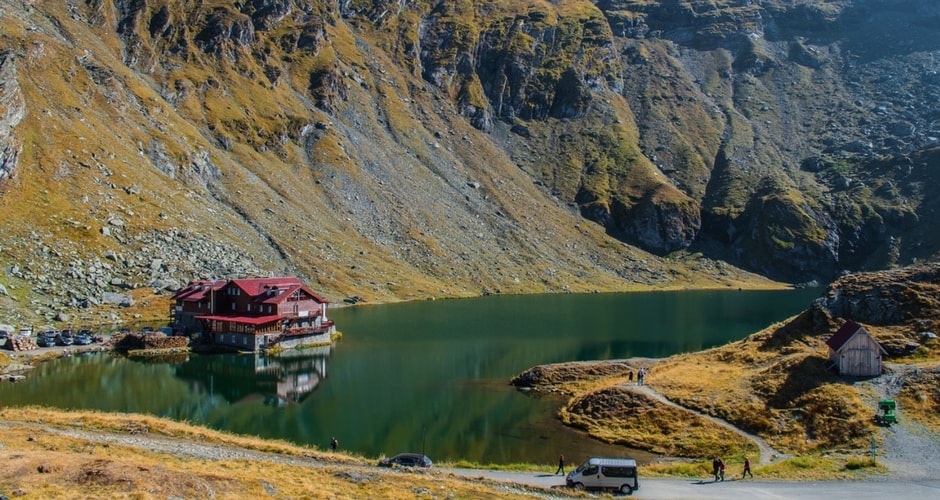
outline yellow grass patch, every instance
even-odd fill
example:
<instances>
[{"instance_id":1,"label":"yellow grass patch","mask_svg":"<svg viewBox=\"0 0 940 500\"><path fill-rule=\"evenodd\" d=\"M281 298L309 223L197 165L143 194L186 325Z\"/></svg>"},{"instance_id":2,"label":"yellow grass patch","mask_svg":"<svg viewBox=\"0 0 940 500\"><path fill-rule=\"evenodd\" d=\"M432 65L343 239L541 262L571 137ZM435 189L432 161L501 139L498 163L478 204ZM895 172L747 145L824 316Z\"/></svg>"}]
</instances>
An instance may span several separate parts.
<instances>
[{"instance_id":1,"label":"yellow grass patch","mask_svg":"<svg viewBox=\"0 0 940 500\"><path fill-rule=\"evenodd\" d=\"M905 380L904 386L897 396L899 418L906 418L913 419L924 425L933 432L940 432L940 363L931 363L923 366Z\"/></svg>"},{"instance_id":2,"label":"yellow grass patch","mask_svg":"<svg viewBox=\"0 0 940 500\"><path fill-rule=\"evenodd\" d=\"M31 407L0 409L4 461L0 461L0 491L30 498L206 498L229 499L272 497L285 498L373 498L408 499L425 496L449 498L514 498L523 494L518 490L511 495L482 481L462 478L439 472L414 472L380 469L370 460L340 453L327 453L282 442L242 437L146 416L87 412L70 412ZM208 445L210 450L221 450L215 457L186 451Z\"/></svg>"},{"instance_id":3,"label":"yellow grass patch","mask_svg":"<svg viewBox=\"0 0 940 500\"><path fill-rule=\"evenodd\" d=\"M567 424L584 429L593 437L604 441L672 456L707 456L713 453L725 456L757 453L757 448L748 440L736 433L693 413L667 405L621 386L613 386L576 397L560 412L561 420Z\"/></svg>"}]
</instances>

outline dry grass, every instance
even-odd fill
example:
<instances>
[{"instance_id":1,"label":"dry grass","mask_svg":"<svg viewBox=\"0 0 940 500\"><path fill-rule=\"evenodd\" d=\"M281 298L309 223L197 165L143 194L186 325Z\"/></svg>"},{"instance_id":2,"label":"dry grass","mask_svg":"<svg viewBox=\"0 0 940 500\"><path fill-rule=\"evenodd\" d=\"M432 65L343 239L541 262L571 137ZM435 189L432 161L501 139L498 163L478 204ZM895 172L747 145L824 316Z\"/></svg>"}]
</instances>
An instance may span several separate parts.
<instances>
[{"instance_id":1,"label":"dry grass","mask_svg":"<svg viewBox=\"0 0 940 500\"><path fill-rule=\"evenodd\" d=\"M887 468L863 456L852 456L850 457L802 457L792 458L766 466L758 466L752 463L752 473L756 479L797 480L843 480L864 479L872 473L888 473ZM653 464L643 468L643 475L650 477L669 477L698 478L711 481L712 475L711 459L690 462L668 462ZM734 457L725 460L727 481L737 479L743 471L743 457Z\"/></svg>"},{"instance_id":2,"label":"dry grass","mask_svg":"<svg viewBox=\"0 0 940 500\"><path fill-rule=\"evenodd\" d=\"M867 464L864 459L875 429L868 385L857 379L840 377L824 367L828 353L824 342L838 322L811 310L736 342L697 353L679 355L655 362L648 360L631 360L562 364L537 367L525 373L535 386L546 386L573 396L559 416L565 423L584 429L596 438L673 456L701 458L717 453L734 461L755 453L751 443L737 435L728 436L723 428L702 422L693 412L669 407L624 388L626 369L634 370L643 364L652 365L645 383L670 400L687 409L721 419L745 431L760 436L779 452L797 456L764 469L765 476L785 478L841 478L883 470L876 464ZM891 360L915 365L900 372L903 386L897 397L904 416L936 432L940 427L940 368L933 346L928 342L909 357ZM696 476L709 467L682 462L656 465L650 471L667 475ZM910 327L900 326L870 328L879 339L910 338L903 335ZM933 309L921 307L918 318L930 317Z\"/></svg>"},{"instance_id":3,"label":"dry grass","mask_svg":"<svg viewBox=\"0 0 940 500\"><path fill-rule=\"evenodd\" d=\"M749 440L696 414L664 404L620 386L613 386L576 397L560 412L561 420L566 424L583 429L594 438L610 443L641 449L668 456L700 456L704 453L717 453L723 456L738 456L757 453L757 448Z\"/></svg>"},{"instance_id":4,"label":"dry grass","mask_svg":"<svg viewBox=\"0 0 940 500\"><path fill-rule=\"evenodd\" d=\"M931 362L921 366L904 381L904 386L897 396L900 417L916 420L934 432L940 432L940 362Z\"/></svg>"},{"instance_id":5,"label":"dry grass","mask_svg":"<svg viewBox=\"0 0 940 500\"><path fill-rule=\"evenodd\" d=\"M459 478L438 472L420 473L380 470L361 457L325 452L279 442L236 436L146 416L62 411L37 408L6 408L1 411L4 459L0 464L0 490L34 498L255 498L269 496L288 498L378 498L401 499L429 495L457 498L507 498L520 496L519 490L512 495L479 481ZM251 459L216 459L193 456L181 451L166 452L146 444L150 440L172 443L173 450L185 450L188 442L225 450L230 457L236 453L250 455ZM122 440L105 440L99 436L140 437L140 445L119 444Z\"/></svg>"}]
</instances>

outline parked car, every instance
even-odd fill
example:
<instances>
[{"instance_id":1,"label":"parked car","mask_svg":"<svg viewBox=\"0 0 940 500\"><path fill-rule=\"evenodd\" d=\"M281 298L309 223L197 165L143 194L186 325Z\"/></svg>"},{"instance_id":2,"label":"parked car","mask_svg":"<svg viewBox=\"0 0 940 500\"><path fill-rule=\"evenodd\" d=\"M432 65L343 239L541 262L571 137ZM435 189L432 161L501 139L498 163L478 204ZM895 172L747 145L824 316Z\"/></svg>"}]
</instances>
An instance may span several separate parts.
<instances>
[{"instance_id":1,"label":"parked car","mask_svg":"<svg viewBox=\"0 0 940 500\"><path fill-rule=\"evenodd\" d=\"M72 329L67 328L60 331L58 336L56 338L56 343L59 345L66 346L74 344L74 335Z\"/></svg>"},{"instance_id":2,"label":"parked car","mask_svg":"<svg viewBox=\"0 0 940 500\"><path fill-rule=\"evenodd\" d=\"M36 344L40 347L51 347L55 345L56 341L57 332L53 330L41 331L37 336Z\"/></svg>"},{"instance_id":3,"label":"parked car","mask_svg":"<svg viewBox=\"0 0 940 500\"><path fill-rule=\"evenodd\" d=\"M412 453L402 453L389 458L384 458L379 461L378 465L384 467L391 467L395 466L406 467L419 467L425 469L430 469L432 466L432 461L426 456L422 454Z\"/></svg>"},{"instance_id":4,"label":"parked car","mask_svg":"<svg viewBox=\"0 0 940 500\"><path fill-rule=\"evenodd\" d=\"M80 333L75 336L74 341L74 345L91 345L94 341L94 337L90 334Z\"/></svg>"},{"instance_id":5,"label":"parked car","mask_svg":"<svg viewBox=\"0 0 940 500\"><path fill-rule=\"evenodd\" d=\"M154 333L154 329L152 327L146 326L141 329L141 333L148 334Z\"/></svg>"}]
</instances>

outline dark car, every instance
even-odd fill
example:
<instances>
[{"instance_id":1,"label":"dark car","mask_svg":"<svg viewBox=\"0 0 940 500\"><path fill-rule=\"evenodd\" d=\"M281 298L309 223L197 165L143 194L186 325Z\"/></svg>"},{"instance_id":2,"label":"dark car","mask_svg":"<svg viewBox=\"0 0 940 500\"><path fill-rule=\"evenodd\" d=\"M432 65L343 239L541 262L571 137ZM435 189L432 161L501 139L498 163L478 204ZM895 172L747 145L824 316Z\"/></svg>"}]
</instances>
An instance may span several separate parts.
<instances>
[{"instance_id":1,"label":"dark car","mask_svg":"<svg viewBox=\"0 0 940 500\"><path fill-rule=\"evenodd\" d=\"M93 343L94 339L92 335L84 333L80 333L75 336L74 341L73 341L75 345L89 345Z\"/></svg>"},{"instance_id":2,"label":"dark car","mask_svg":"<svg viewBox=\"0 0 940 500\"><path fill-rule=\"evenodd\" d=\"M38 334L36 342L37 346L42 347L53 347L56 342L56 337L58 333L54 331L43 331Z\"/></svg>"},{"instance_id":3,"label":"dark car","mask_svg":"<svg viewBox=\"0 0 940 500\"><path fill-rule=\"evenodd\" d=\"M73 343L73 337L69 334L70 335L63 334L59 334L54 337L55 344L61 346L71 346Z\"/></svg>"},{"instance_id":4,"label":"dark car","mask_svg":"<svg viewBox=\"0 0 940 500\"><path fill-rule=\"evenodd\" d=\"M389 458L384 458L379 461L378 465L384 467L391 467L395 466L406 467L417 467L427 469L432 468L432 461L426 456L422 454L410 453L402 453Z\"/></svg>"}]
</instances>

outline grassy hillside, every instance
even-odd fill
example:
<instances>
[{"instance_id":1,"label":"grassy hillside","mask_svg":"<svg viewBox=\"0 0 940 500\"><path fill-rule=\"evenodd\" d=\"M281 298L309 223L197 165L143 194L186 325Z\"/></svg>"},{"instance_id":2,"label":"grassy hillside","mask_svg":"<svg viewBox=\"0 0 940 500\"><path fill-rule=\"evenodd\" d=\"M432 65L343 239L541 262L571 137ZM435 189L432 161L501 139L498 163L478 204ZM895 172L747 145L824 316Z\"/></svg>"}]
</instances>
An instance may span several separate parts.
<instances>
[{"instance_id":1,"label":"grassy hillside","mask_svg":"<svg viewBox=\"0 0 940 500\"><path fill-rule=\"evenodd\" d=\"M441 472L412 472L377 468L371 459L247 437L235 436L140 415L113 415L90 412L61 412L37 408L0 410L6 459L1 466L0 493L39 498L76 498L153 497L234 499L250 497L331 498L374 497L401 499L427 495L445 495L452 498L522 498L539 496L521 487L508 487L473 479L464 479Z\"/></svg>"},{"instance_id":2,"label":"grassy hillside","mask_svg":"<svg viewBox=\"0 0 940 500\"><path fill-rule=\"evenodd\" d=\"M938 265L884 272L849 275L835 282L806 312L735 342L701 352L679 355L661 360L628 360L558 364L533 368L517 377L515 384L554 388L572 395L558 416L567 424L581 428L599 440L705 461L715 454L741 462L746 455L768 462L779 461L757 454L753 443L702 417L715 417L766 441L777 452L798 462L766 470L765 475L791 476L804 460L807 468L837 476L856 467L875 437L880 447L901 429L884 430L873 422L879 398L897 399L903 425L929 443L939 430L936 414L940 399L935 387L940 345L935 333L940 327L940 290L937 285ZM885 349L883 376L862 378L842 376L825 366L829 355L826 340L847 320L859 321ZM636 390L628 371L636 372L642 366L649 372L644 383L679 407L671 407ZM825 464L813 462L822 457Z\"/></svg>"}]
</instances>

